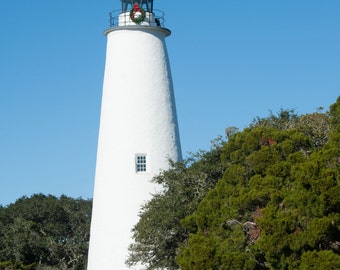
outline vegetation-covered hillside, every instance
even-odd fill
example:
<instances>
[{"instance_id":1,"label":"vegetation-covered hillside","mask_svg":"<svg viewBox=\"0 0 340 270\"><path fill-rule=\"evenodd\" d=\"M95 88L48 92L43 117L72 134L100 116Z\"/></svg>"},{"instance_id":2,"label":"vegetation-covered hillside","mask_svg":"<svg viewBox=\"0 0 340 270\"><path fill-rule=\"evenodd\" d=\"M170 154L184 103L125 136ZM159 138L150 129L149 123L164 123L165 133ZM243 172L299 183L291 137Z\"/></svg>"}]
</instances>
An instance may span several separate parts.
<instances>
[{"instance_id":1,"label":"vegetation-covered hillside","mask_svg":"<svg viewBox=\"0 0 340 270\"><path fill-rule=\"evenodd\" d=\"M140 215L141 219L134 229L135 242L130 248L131 254L128 262L132 265L139 261L148 265L148 269L181 269L185 270L240 269L340 269L340 97L327 114L319 112L301 116L297 116L291 111L282 110L277 116L272 115L263 119L258 118L247 128L241 132L232 128L227 130L228 141L216 144L212 150L180 163L173 164L172 168L154 180L164 185L163 193L155 195L152 200L145 204Z\"/></svg>"}]
</instances>

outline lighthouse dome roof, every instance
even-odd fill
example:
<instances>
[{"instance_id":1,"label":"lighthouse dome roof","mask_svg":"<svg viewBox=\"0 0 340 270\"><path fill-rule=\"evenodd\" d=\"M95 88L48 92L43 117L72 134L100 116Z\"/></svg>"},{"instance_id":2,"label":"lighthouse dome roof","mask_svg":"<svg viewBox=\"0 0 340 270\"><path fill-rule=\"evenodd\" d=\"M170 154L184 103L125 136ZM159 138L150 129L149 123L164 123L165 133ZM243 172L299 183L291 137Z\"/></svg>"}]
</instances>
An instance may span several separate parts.
<instances>
[{"instance_id":1,"label":"lighthouse dome roof","mask_svg":"<svg viewBox=\"0 0 340 270\"><path fill-rule=\"evenodd\" d=\"M141 5L141 4L145 4L153 2L153 0L121 0L122 3L133 4L137 3Z\"/></svg>"}]
</instances>

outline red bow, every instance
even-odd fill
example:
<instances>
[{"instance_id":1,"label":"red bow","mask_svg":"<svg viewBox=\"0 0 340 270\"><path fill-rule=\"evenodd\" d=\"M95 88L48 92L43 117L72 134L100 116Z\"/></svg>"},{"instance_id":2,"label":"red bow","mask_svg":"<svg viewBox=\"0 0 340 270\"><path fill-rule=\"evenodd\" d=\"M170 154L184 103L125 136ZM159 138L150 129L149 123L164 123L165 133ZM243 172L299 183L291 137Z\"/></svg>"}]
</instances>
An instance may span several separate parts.
<instances>
[{"instance_id":1,"label":"red bow","mask_svg":"<svg viewBox=\"0 0 340 270\"><path fill-rule=\"evenodd\" d=\"M139 7L138 4L135 4L133 8L135 12L139 11Z\"/></svg>"}]
</instances>

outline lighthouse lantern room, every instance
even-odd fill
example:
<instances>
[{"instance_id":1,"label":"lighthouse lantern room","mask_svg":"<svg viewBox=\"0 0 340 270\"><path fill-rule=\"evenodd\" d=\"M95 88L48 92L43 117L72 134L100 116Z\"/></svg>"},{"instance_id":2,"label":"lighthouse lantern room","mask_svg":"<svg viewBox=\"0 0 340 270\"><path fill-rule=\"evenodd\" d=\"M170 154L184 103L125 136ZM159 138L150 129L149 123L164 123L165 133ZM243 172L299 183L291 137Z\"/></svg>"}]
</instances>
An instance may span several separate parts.
<instances>
[{"instance_id":1,"label":"lighthouse lantern room","mask_svg":"<svg viewBox=\"0 0 340 270\"><path fill-rule=\"evenodd\" d=\"M107 38L107 44L99 132L93 202L88 263L88 270L118 270L131 269L125 264L128 254L128 246L133 243L131 230L138 221L138 214L143 203L151 198L151 194L159 191L159 187L151 181L153 177L169 167L169 159L176 161L181 159L181 151L172 79L165 39L171 32L164 25L164 13L154 9L154 0L121 0L121 10L110 13L110 27L103 32ZM142 265L132 269L144 269Z\"/></svg>"},{"instance_id":2,"label":"lighthouse lantern room","mask_svg":"<svg viewBox=\"0 0 340 270\"><path fill-rule=\"evenodd\" d=\"M116 10L110 13L110 23L111 27L114 26L130 26L137 25L142 26L140 25L159 26L164 26L164 13L160 10L153 8L153 0L121 0L121 10ZM168 35L171 33L169 31Z\"/></svg>"},{"instance_id":3,"label":"lighthouse lantern room","mask_svg":"<svg viewBox=\"0 0 340 270\"><path fill-rule=\"evenodd\" d=\"M153 11L153 0L121 0L122 8L122 12L125 12L129 10L129 6L131 10L132 7L133 8L134 5L137 4L146 11L152 13Z\"/></svg>"}]
</instances>

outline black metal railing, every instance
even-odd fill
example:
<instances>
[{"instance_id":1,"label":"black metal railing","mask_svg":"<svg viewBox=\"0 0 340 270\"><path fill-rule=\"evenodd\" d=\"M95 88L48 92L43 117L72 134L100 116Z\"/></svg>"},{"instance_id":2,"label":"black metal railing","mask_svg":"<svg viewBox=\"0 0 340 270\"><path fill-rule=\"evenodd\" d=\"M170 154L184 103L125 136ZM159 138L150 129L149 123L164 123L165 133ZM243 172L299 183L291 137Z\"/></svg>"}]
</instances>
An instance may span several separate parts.
<instances>
[{"instance_id":1,"label":"black metal railing","mask_svg":"<svg viewBox=\"0 0 340 270\"><path fill-rule=\"evenodd\" d=\"M120 10L115 10L109 13L110 18L109 20L110 28L113 27L125 26L132 25L132 22L129 16L130 12L123 12ZM164 12L160 10L154 9L152 13L146 12L146 15L144 21L140 23L142 25L146 23L146 25L160 27L164 27L165 18L165 14Z\"/></svg>"}]
</instances>

